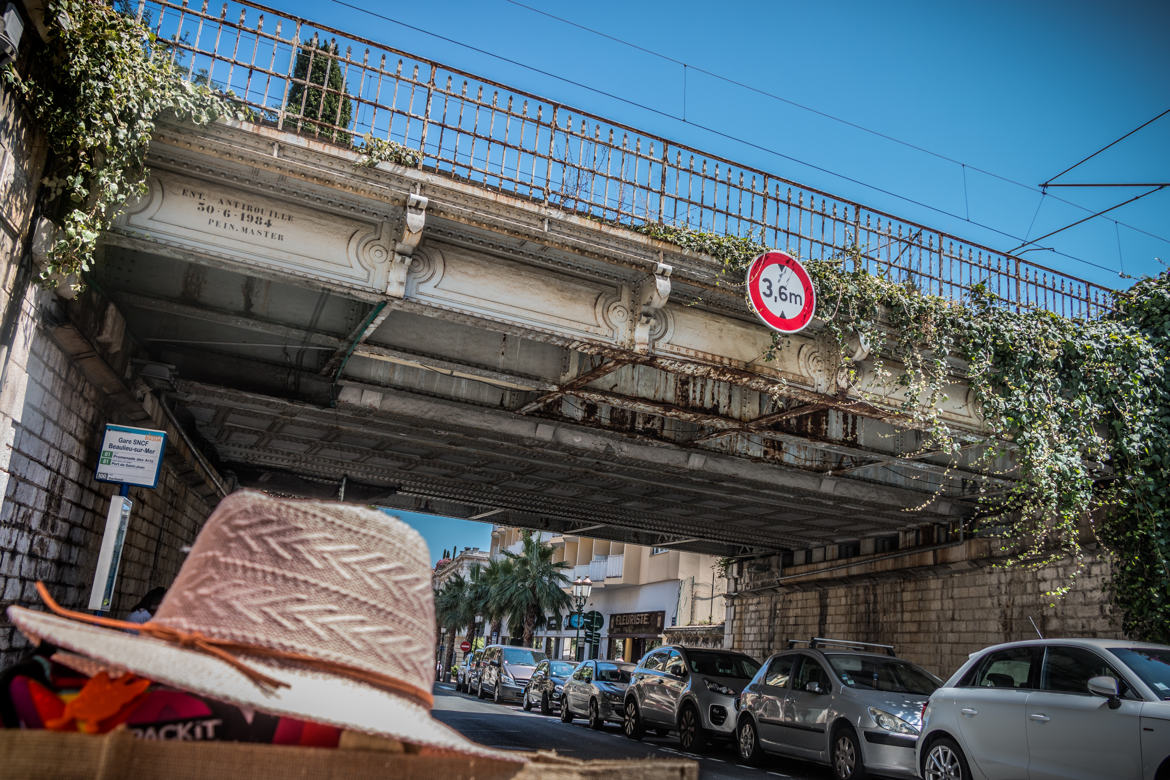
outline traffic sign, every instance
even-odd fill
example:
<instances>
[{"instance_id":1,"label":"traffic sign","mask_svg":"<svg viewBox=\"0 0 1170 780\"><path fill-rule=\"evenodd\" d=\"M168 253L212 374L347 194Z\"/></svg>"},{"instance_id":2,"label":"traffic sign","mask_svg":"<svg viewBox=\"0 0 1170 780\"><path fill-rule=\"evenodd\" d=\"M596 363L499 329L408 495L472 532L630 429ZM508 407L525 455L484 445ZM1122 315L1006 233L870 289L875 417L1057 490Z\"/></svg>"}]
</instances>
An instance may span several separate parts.
<instances>
[{"instance_id":1,"label":"traffic sign","mask_svg":"<svg viewBox=\"0 0 1170 780\"><path fill-rule=\"evenodd\" d=\"M760 255L750 264L747 275L748 298L754 311L769 327L784 333L795 333L806 327L811 320L815 311L815 291L811 278L806 270L796 259L781 251L769 251Z\"/></svg>"},{"instance_id":2,"label":"traffic sign","mask_svg":"<svg viewBox=\"0 0 1170 780\"><path fill-rule=\"evenodd\" d=\"M595 631L599 630L604 624L604 617L599 611L591 611L584 614L582 625L584 628L591 629Z\"/></svg>"},{"instance_id":3,"label":"traffic sign","mask_svg":"<svg viewBox=\"0 0 1170 780\"><path fill-rule=\"evenodd\" d=\"M460 645L460 649L464 654L471 650L471 643L465 639Z\"/></svg>"}]
</instances>

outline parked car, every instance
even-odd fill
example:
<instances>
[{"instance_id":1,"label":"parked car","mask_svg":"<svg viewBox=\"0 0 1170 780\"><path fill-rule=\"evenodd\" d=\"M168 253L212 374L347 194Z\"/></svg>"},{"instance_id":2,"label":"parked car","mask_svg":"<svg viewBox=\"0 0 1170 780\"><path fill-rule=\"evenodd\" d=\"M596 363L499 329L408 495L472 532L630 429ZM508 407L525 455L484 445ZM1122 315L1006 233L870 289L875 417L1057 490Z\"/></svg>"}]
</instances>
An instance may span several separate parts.
<instances>
[{"instance_id":1,"label":"parked car","mask_svg":"<svg viewBox=\"0 0 1170 780\"><path fill-rule=\"evenodd\" d=\"M458 666L456 672L456 691L470 692L470 685L472 678L472 672L477 669L477 665L479 660L482 655L482 650L475 650L466 654Z\"/></svg>"},{"instance_id":2,"label":"parked car","mask_svg":"<svg viewBox=\"0 0 1170 780\"><path fill-rule=\"evenodd\" d=\"M1052 639L1023 641L992 646L974 654L944 685L932 694L923 714L924 727L917 751L919 771L928 780L989 780L1024 777L1034 780L1109 778L1119 780L1165 780L1170 777L1170 647L1111 639Z\"/></svg>"},{"instance_id":3,"label":"parked car","mask_svg":"<svg viewBox=\"0 0 1170 780\"><path fill-rule=\"evenodd\" d=\"M829 764L837 780L854 780L872 772L910 777L916 777L915 748L919 733L922 708L941 680L918 666L896 657L891 646L817 638L802 643L790 642L790 650L772 655L741 693L737 705L737 745L741 759L756 765L766 753L778 753Z\"/></svg>"},{"instance_id":4,"label":"parked car","mask_svg":"<svg viewBox=\"0 0 1170 780\"><path fill-rule=\"evenodd\" d=\"M542 714L551 714L553 703L559 704L565 679L572 674L574 667L571 662L548 659L539 663L535 668L523 695L522 702L525 710L530 710L534 705L538 705Z\"/></svg>"},{"instance_id":5,"label":"parked car","mask_svg":"<svg viewBox=\"0 0 1170 780\"><path fill-rule=\"evenodd\" d=\"M640 739L647 728L678 731L680 746L687 751L701 750L709 739L732 739L735 728L734 702L738 694L759 669L759 663L745 654L720 650L665 646L650 651L642 658L634 672L624 699L624 731L629 738Z\"/></svg>"},{"instance_id":6,"label":"parked car","mask_svg":"<svg viewBox=\"0 0 1170 780\"><path fill-rule=\"evenodd\" d=\"M599 729L608 721L621 723L624 719L624 696L635 667L632 663L602 660L586 660L579 664L565 683L561 701L561 721L568 723L575 717L586 717L591 728Z\"/></svg>"},{"instance_id":7,"label":"parked car","mask_svg":"<svg viewBox=\"0 0 1170 780\"><path fill-rule=\"evenodd\" d=\"M545 652L535 649L496 644L485 647L482 658L477 691L478 698L485 698L490 695L497 704L507 700L520 700L535 667L546 658Z\"/></svg>"}]
</instances>

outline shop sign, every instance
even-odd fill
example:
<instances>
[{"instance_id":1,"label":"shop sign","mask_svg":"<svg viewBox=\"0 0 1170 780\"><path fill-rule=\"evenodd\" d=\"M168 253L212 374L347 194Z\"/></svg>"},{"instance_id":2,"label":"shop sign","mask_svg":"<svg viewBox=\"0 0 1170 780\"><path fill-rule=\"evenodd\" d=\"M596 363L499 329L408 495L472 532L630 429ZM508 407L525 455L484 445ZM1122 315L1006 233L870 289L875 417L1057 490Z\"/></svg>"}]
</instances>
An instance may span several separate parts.
<instances>
[{"instance_id":1,"label":"shop sign","mask_svg":"<svg viewBox=\"0 0 1170 780\"><path fill-rule=\"evenodd\" d=\"M665 611L649 611L648 612L620 613L611 615L609 632L611 636L656 635L663 631Z\"/></svg>"}]
</instances>

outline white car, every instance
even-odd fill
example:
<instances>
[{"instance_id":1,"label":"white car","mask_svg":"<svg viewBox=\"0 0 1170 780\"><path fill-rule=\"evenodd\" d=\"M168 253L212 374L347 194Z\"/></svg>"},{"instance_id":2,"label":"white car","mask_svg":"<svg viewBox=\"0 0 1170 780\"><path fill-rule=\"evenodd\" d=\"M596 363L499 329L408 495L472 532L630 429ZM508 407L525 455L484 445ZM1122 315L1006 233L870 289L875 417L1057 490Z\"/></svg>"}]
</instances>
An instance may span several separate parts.
<instances>
[{"instance_id":1,"label":"white car","mask_svg":"<svg viewBox=\"0 0 1170 780\"><path fill-rule=\"evenodd\" d=\"M924 710L922 735L917 744L917 764L921 777L932 780L1170 780L1170 646L1106 639L1048 639L1000 644L975 653L944 685L932 694Z\"/></svg>"}]
</instances>

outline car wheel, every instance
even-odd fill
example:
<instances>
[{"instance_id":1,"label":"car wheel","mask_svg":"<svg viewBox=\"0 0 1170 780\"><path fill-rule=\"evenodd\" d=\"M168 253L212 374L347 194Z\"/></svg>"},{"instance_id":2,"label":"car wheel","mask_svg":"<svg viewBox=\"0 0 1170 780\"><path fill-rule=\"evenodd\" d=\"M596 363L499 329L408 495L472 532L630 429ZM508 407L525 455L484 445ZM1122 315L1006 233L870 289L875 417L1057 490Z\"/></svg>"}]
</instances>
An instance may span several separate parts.
<instances>
[{"instance_id":1,"label":"car wheel","mask_svg":"<svg viewBox=\"0 0 1170 780\"><path fill-rule=\"evenodd\" d=\"M483 688L483 684L482 679L478 685L477 692L477 698L482 699L486 698Z\"/></svg>"},{"instance_id":2,"label":"car wheel","mask_svg":"<svg viewBox=\"0 0 1170 780\"><path fill-rule=\"evenodd\" d=\"M545 715L550 715L552 712L551 703L547 691L542 694L540 708L541 713Z\"/></svg>"},{"instance_id":3,"label":"car wheel","mask_svg":"<svg viewBox=\"0 0 1170 780\"><path fill-rule=\"evenodd\" d=\"M626 699L625 708L625 717L623 725L624 732L627 737L633 739L641 739L644 733L644 727L640 719L640 714L637 704L633 698Z\"/></svg>"},{"instance_id":4,"label":"car wheel","mask_svg":"<svg viewBox=\"0 0 1170 780\"><path fill-rule=\"evenodd\" d=\"M523 693L523 709L526 711L531 711L532 705L530 695L531 694L530 689L526 688Z\"/></svg>"},{"instance_id":5,"label":"car wheel","mask_svg":"<svg viewBox=\"0 0 1170 780\"><path fill-rule=\"evenodd\" d=\"M679 719L679 745L685 752L695 752L703 750L706 744L706 733L702 726L699 714L694 705L687 704L681 713Z\"/></svg>"},{"instance_id":6,"label":"car wheel","mask_svg":"<svg viewBox=\"0 0 1170 780\"><path fill-rule=\"evenodd\" d=\"M493 694L492 698L494 703L499 704L502 702L501 686L497 680L497 683L494 687Z\"/></svg>"},{"instance_id":7,"label":"car wheel","mask_svg":"<svg viewBox=\"0 0 1170 780\"><path fill-rule=\"evenodd\" d=\"M851 728L842 726L834 732L831 760L834 777L838 780L863 780L867 775L862 758L860 747L855 733Z\"/></svg>"},{"instance_id":8,"label":"car wheel","mask_svg":"<svg viewBox=\"0 0 1170 780\"><path fill-rule=\"evenodd\" d=\"M948 737L941 737L932 742L923 760L922 777L926 780L971 780L972 775L962 751L954 741Z\"/></svg>"},{"instance_id":9,"label":"car wheel","mask_svg":"<svg viewBox=\"0 0 1170 780\"><path fill-rule=\"evenodd\" d=\"M739 725L737 732L737 745L740 758L744 763L753 766L757 766L762 762L764 755L763 751L759 744L758 736L754 722L751 717L744 717Z\"/></svg>"},{"instance_id":10,"label":"car wheel","mask_svg":"<svg viewBox=\"0 0 1170 780\"><path fill-rule=\"evenodd\" d=\"M590 728L597 730L601 729L604 725L604 721L600 714L600 709L596 699L591 699L589 707L588 722Z\"/></svg>"},{"instance_id":11,"label":"car wheel","mask_svg":"<svg viewBox=\"0 0 1170 780\"><path fill-rule=\"evenodd\" d=\"M562 695L560 702L560 718L563 723L572 723L573 717L568 705L566 697Z\"/></svg>"}]
</instances>

